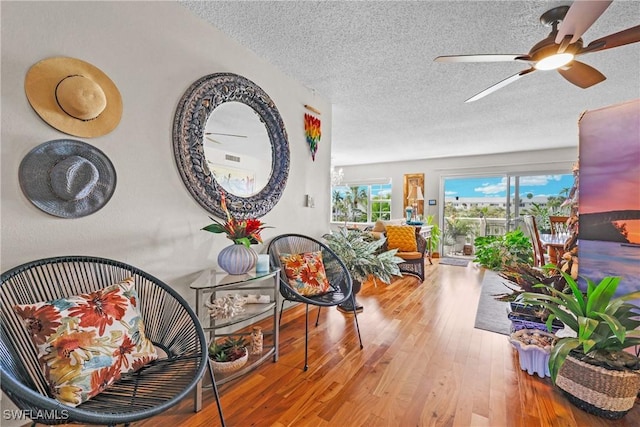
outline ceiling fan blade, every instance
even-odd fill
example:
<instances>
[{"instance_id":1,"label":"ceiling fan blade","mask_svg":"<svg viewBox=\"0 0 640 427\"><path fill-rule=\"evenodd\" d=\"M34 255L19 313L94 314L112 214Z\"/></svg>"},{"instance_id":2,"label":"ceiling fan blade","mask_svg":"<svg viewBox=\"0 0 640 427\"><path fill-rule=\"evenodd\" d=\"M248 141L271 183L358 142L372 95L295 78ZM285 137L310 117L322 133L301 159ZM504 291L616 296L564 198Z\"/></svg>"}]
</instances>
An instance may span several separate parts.
<instances>
[{"instance_id":1,"label":"ceiling fan blade","mask_svg":"<svg viewBox=\"0 0 640 427\"><path fill-rule=\"evenodd\" d=\"M476 55L460 55L438 56L433 60L437 62L452 63L477 62L507 62L519 60L525 61L529 61L529 56L524 54L478 54Z\"/></svg>"},{"instance_id":2,"label":"ceiling fan blade","mask_svg":"<svg viewBox=\"0 0 640 427\"><path fill-rule=\"evenodd\" d=\"M208 136L205 137L205 138L210 141L214 143L222 145L222 142L216 140Z\"/></svg>"},{"instance_id":3,"label":"ceiling fan blade","mask_svg":"<svg viewBox=\"0 0 640 427\"><path fill-rule=\"evenodd\" d=\"M601 15L607 8L611 4L612 0L575 0L567 12L559 26L555 41L559 45L566 36L571 35L571 43L576 42L591 26Z\"/></svg>"},{"instance_id":4,"label":"ceiling fan blade","mask_svg":"<svg viewBox=\"0 0 640 427\"><path fill-rule=\"evenodd\" d=\"M208 132L204 134L207 135L219 135L232 137L247 138L247 136L245 135L229 134L225 133L209 132Z\"/></svg>"},{"instance_id":5,"label":"ceiling fan blade","mask_svg":"<svg viewBox=\"0 0 640 427\"><path fill-rule=\"evenodd\" d=\"M567 80L573 84L582 88L588 88L603 81L607 78L596 69L584 63L574 60L566 67L558 69L558 72Z\"/></svg>"},{"instance_id":6,"label":"ceiling fan blade","mask_svg":"<svg viewBox=\"0 0 640 427\"><path fill-rule=\"evenodd\" d=\"M627 29L601 38L593 41L587 46L580 51L580 54L604 50L632 43L640 42L640 25Z\"/></svg>"},{"instance_id":7,"label":"ceiling fan blade","mask_svg":"<svg viewBox=\"0 0 640 427\"><path fill-rule=\"evenodd\" d=\"M465 101L466 103L475 101L484 97L511 83L528 74L536 70L532 66L531 68L524 70L501 81L486 89L470 98Z\"/></svg>"}]
</instances>

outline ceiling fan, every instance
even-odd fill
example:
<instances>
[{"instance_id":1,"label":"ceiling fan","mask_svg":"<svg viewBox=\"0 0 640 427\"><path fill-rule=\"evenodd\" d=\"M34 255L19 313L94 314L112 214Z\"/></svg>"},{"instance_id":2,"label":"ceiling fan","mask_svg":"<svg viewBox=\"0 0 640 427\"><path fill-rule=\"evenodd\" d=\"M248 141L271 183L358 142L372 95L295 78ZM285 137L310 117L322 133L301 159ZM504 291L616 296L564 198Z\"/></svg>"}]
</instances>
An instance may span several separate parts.
<instances>
[{"instance_id":1,"label":"ceiling fan","mask_svg":"<svg viewBox=\"0 0 640 427\"><path fill-rule=\"evenodd\" d=\"M567 80L571 83L582 88L587 88L603 81L607 78L596 69L573 58L584 54L608 49L640 41L640 25L597 39L584 46L581 36L600 16L613 0L595 1L583 1L577 0L570 6L560 6L549 10L540 17L541 24L552 27L552 31L546 38L535 44L527 54L486 54L439 56L434 61L451 63L462 62L505 62L516 61L529 63L530 67L499 82L468 99L464 102L473 102L537 70L556 70Z\"/></svg>"},{"instance_id":2,"label":"ceiling fan","mask_svg":"<svg viewBox=\"0 0 640 427\"><path fill-rule=\"evenodd\" d=\"M244 138L248 138L247 137L246 135L241 135L224 133L210 132L206 132L204 137L208 140L217 144L223 144L222 142L217 140L210 136L208 135L218 135L230 137Z\"/></svg>"}]
</instances>

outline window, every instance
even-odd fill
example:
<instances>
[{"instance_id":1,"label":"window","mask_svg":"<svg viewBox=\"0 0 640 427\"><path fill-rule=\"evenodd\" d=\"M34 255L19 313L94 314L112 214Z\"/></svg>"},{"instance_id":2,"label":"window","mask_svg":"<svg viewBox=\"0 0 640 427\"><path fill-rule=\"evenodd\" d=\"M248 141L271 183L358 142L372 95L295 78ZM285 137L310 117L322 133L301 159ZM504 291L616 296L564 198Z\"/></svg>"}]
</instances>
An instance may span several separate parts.
<instances>
[{"instance_id":1,"label":"window","mask_svg":"<svg viewBox=\"0 0 640 427\"><path fill-rule=\"evenodd\" d=\"M379 219L384 220L390 220L391 216L391 184L387 184L383 185L371 185L370 188L371 211L370 218L370 222L374 222Z\"/></svg>"},{"instance_id":2,"label":"window","mask_svg":"<svg viewBox=\"0 0 640 427\"><path fill-rule=\"evenodd\" d=\"M374 222L379 219L388 220L391 216L391 184L362 184L360 185L337 185L332 187L332 216L331 220L335 222Z\"/></svg>"}]
</instances>

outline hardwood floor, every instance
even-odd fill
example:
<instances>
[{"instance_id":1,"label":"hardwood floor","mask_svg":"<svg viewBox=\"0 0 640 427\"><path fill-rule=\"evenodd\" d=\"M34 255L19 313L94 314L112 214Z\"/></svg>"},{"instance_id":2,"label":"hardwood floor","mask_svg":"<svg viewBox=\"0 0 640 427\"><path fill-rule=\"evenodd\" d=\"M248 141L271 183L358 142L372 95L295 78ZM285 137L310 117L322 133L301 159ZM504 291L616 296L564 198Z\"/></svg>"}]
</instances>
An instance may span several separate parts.
<instances>
[{"instance_id":1,"label":"hardwood floor","mask_svg":"<svg viewBox=\"0 0 640 427\"><path fill-rule=\"evenodd\" d=\"M516 354L505 336L473 328L483 272L475 267L439 266L436 259L433 266L427 266L424 284L411 277L399 279L390 285L366 283L357 298L365 308L359 319L364 348L360 351L352 316L342 314L333 308L323 310L319 327L310 326L309 371L302 371L304 351L304 307L296 307L285 312L282 319L280 357L277 363L267 362L248 375L220 388L225 419L229 427L258 426L591 426L640 426L640 402L620 421L610 421L590 415L571 405L549 381L520 371ZM146 427L169 426L219 426L219 419L211 390L205 392L202 412L193 413L190 397L167 413L133 425Z\"/></svg>"}]
</instances>

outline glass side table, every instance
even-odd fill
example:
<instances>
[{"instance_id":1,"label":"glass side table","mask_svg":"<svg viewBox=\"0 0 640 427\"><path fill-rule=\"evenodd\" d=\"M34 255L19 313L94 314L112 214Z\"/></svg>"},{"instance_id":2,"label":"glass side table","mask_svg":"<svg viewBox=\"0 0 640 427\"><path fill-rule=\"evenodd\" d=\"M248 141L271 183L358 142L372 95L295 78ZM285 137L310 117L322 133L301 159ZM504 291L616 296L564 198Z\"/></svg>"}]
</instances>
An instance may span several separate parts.
<instances>
[{"instance_id":1,"label":"glass side table","mask_svg":"<svg viewBox=\"0 0 640 427\"><path fill-rule=\"evenodd\" d=\"M190 288L196 291L196 313L203 328L209 336L209 343L217 338L229 336L244 336L250 342L253 324L268 318L272 321L272 329L263 330L262 352L258 354L251 354L250 347L248 361L243 367L235 371L226 373L215 373L216 384L220 385L240 377L256 367L267 359L272 358L275 363L278 358L278 341L279 337L278 320L278 304L280 269L263 272L251 271L242 275L230 275L225 272L212 269L202 270L198 277L190 284ZM205 303L225 295L239 294L244 297L251 296L244 306L244 311L232 317L218 319L211 317ZM196 386L195 405L194 411L199 412L202 407L202 391L203 387L202 381Z\"/></svg>"}]
</instances>

